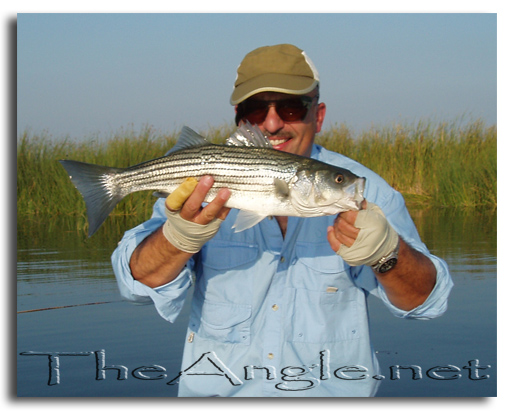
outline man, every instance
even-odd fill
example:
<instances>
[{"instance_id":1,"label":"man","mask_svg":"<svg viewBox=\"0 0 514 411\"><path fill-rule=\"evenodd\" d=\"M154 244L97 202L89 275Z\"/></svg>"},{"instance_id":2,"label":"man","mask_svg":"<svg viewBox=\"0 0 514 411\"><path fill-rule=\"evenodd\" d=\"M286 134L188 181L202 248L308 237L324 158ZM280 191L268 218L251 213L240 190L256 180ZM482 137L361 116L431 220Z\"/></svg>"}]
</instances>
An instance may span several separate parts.
<instances>
[{"instance_id":1,"label":"man","mask_svg":"<svg viewBox=\"0 0 514 411\"><path fill-rule=\"evenodd\" d=\"M377 175L357 162L313 144L315 134L321 130L326 110L325 104L319 102L319 78L315 67L303 51L290 44L258 48L247 55L240 65L231 100L236 109L236 123L247 121L258 126L277 150L307 156L348 169L358 176L366 177L364 210L313 218L269 217L250 229L235 234L231 228L238 212L224 207L231 191L223 188L210 204L201 206L214 180L209 176L203 177L179 210L169 210L161 199L157 202L151 219L125 234L113 256L113 264L123 297L137 301L153 301L160 315L172 323L182 309L188 287L195 286L181 373L169 383L179 382L179 396L372 396L378 388L379 366L370 342L366 301L369 292L381 298L394 315L406 318L432 318L443 314L452 284L445 262L430 254L420 239L406 208L402 196Z\"/></svg>"}]
</instances>

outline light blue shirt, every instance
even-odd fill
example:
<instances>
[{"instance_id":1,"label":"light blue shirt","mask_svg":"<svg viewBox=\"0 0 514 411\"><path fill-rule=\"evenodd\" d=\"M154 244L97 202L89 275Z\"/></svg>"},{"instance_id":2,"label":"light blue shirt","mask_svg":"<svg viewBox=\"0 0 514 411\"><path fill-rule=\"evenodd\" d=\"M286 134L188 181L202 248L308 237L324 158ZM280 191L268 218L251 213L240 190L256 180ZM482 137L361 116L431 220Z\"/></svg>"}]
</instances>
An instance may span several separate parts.
<instances>
[{"instance_id":1,"label":"light blue shirt","mask_svg":"<svg viewBox=\"0 0 514 411\"><path fill-rule=\"evenodd\" d=\"M351 267L332 251L326 238L327 227L333 224L335 216L307 218L289 218L286 236L284 239L277 223L272 217L243 232L235 233L231 228L239 210L231 210L216 236L195 255L176 279L169 283L153 289L133 279L129 267L130 255L141 241L165 222L164 199L157 200L151 219L126 233L112 256L113 265L121 293L126 299L138 302L153 302L160 315L171 323L180 314L189 286L195 285L180 377L169 383L179 383L179 396L320 396L325 397L354 396L373 396L378 389L380 368L369 338L367 299L369 293L379 297L395 316L414 319L431 319L446 311L448 295L453 285L446 262L430 254L421 240L405 206L403 197L376 174L355 161L315 145L311 157L348 169L366 178L365 199L378 205L404 241L430 258L437 269L437 284L427 300L411 311L403 311L391 304L371 269L367 266Z\"/></svg>"}]
</instances>

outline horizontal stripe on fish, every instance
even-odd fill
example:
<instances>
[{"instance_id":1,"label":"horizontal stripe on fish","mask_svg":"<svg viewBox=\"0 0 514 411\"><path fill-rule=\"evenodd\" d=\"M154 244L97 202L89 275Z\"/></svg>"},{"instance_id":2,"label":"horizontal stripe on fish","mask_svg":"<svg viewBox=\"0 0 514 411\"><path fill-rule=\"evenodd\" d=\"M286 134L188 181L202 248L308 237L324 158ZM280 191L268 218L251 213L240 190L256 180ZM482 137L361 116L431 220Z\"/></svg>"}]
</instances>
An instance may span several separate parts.
<instances>
[{"instance_id":1,"label":"horizontal stripe on fish","mask_svg":"<svg viewBox=\"0 0 514 411\"><path fill-rule=\"evenodd\" d=\"M90 235L94 233L121 199L132 192L150 190L162 193L171 192L188 177L200 178L205 175L212 175L214 183L205 200L210 202L221 187L227 187L232 194L225 206L242 209L240 215L254 213L255 217L237 218L236 223L236 232L245 229L269 215L300 216L308 217L332 214L352 209L359 209L363 199L364 179L356 176L348 170L339 168L311 159L275 150L258 129L246 124L236 131L236 138L228 138L229 145L215 145L208 142L189 128L184 128L175 146L166 156L123 169L93 165L67 160L60 161L70 176L71 180L84 197L87 209ZM251 148L253 136L258 146Z\"/></svg>"}]
</instances>

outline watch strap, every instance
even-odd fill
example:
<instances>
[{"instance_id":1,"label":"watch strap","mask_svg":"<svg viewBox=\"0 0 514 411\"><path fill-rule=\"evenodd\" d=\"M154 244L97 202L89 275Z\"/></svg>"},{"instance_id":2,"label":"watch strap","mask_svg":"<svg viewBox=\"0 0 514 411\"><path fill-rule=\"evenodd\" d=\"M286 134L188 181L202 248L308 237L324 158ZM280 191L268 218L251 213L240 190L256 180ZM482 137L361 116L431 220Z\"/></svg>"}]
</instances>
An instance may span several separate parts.
<instances>
[{"instance_id":1,"label":"watch strap","mask_svg":"<svg viewBox=\"0 0 514 411\"><path fill-rule=\"evenodd\" d=\"M394 250L389 254L383 257L376 263L370 266L373 270L379 273L384 273L392 269L397 263L400 244L400 240L398 237L398 242Z\"/></svg>"}]
</instances>

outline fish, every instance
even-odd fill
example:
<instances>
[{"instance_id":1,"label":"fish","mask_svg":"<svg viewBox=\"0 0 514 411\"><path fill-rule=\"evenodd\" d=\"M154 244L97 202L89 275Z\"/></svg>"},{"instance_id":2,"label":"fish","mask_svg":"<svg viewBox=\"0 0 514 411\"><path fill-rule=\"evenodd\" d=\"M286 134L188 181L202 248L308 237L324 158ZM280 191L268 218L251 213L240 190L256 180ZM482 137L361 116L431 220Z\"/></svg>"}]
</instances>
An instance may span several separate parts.
<instances>
[{"instance_id":1,"label":"fish","mask_svg":"<svg viewBox=\"0 0 514 411\"><path fill-rule=\"evenodd\" d=\"M268 216L287 216L310 217L337 214L344 211L361 209L366 178L357 176L349 170L309 158L273 149L271 142L264 136L258 127L247 123L242 125L222 144L213 144L185 125L174 147L161 157L126 168L117 168L68 160L59 160L85 201L89 226L88 237L93 235L123 198L134 192L152 190L157 197L165 197L189 177L199 178L210 174L215 180L205 199L206 203L211 202L222 187L229 188L231 195L225 206L240 210L233 226L235 233L252 227Z\"/></svg>"}]
</instances>

